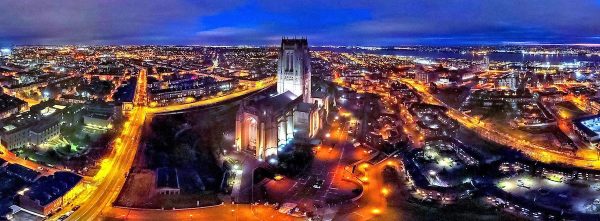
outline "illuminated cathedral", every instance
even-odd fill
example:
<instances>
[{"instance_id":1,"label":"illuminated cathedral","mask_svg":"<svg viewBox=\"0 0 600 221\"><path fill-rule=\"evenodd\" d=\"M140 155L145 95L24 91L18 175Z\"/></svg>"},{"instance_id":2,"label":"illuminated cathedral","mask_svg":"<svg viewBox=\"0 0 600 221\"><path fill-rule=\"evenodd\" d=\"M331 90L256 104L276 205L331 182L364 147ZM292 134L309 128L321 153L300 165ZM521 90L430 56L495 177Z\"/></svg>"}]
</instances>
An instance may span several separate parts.
<instances>
[{"instance_id":1,"label":"illuminated cathedral","mask_svg":"<svg viewBox=\"0 0 600 221\"><path fill-rule=\"evenodd\" d=\"M257 98L243 103L238 110L236 120L236 131L235 144L238 151L244 151L254 154L257 159L276 158L279 152L293 142L308 143L320 130L328 113L329 97L325 91L312 91L311 76L310 54L307 39L291 39L283 38L279 51L277 77L277 95Z\"/></svg>"}]
</instances>

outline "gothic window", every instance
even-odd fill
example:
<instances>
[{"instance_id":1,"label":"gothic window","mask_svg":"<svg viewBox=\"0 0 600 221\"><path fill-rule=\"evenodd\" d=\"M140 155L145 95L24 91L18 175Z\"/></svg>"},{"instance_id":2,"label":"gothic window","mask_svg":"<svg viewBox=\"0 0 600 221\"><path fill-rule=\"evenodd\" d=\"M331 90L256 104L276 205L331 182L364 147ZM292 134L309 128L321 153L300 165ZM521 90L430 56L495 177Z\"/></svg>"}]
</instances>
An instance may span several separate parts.
<instances>
[{"instance_id":1,"label":"gothic window","mask_svg":"<svg viewBox=\"0 0 600 221\"><path fill-rule=\"evenodd\" d=\"M293 53L291 52L287 52L286 61L287 65L286 63L286 70L289 71L293 71Z\"/></svg>"},{"instance_id":2,"label":"gothic window","mask_svg":"<svg viewBox=\"0 0 600 221\"><path fill-rule=\"evenodd\" d=\"M290 70L289 59L289 52L286 52L285 55L285 60L284 58L285 64L285 70L286 72Z\"/></svg>"}]
</instances>

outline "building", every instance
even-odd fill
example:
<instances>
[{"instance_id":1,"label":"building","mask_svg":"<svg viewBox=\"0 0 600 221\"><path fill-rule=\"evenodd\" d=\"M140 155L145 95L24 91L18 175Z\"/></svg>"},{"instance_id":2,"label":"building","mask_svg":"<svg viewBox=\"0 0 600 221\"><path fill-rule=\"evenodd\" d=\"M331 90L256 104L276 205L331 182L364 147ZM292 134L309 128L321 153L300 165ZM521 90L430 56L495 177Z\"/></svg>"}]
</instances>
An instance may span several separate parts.
<instances>
[{"instance_id":1,"label":"building","mask_svg":"<svg viewBox=\"0 0 600 221\"><path fill-rule=\"evenodd\" d=\"M88 103L88 98L82 96L78 96L74 95L64 94L65 95L61 95L57 100L64 103L73 104L85 104L87 101Z\"/></svg>"},{"instance_id":2,"label":"building","mask_svg":"<svg viewBox=\"0 0 600 221\"><path fill-rule=\"evenodd\" d=\"M34 182L40 175L40 173L34 170L28 168L24 166L18 164L14 164L10 163L12 164L7 165L5 169L5 172L9 175L17 177L22 180L28 183Z\"/></svg>"},{"instance_id":3,"label":"building","mask_svg":"<svg viewBox=\"0 0 600 221\"><path fill-rule=\"evenodd\" d=\"M4 48L0 49L0 57L10 57L8 56L12 55L12 50L9 48Z\"/></svg>"},{"instance_id":4,"label":"building","mask_svg":"<svg viewBox=\"0 0 600 221\"><path fill-rule=\"evenodd\" d=\"M211 77L205 77L198 79L191 79L188 81L166 82L165 87L155 87L150 89L149 94L149 99L152 105L163 106L172 103L177 103L195 101L195 99L214 94L231 90L235 88L238 85L239 81L234 79L217 81L217 80Z\"/></svg>"},{"instance_id":5,"label":"building","mask_svg":"<svg viewBox=\"0 0 600 221\"><path fill-rule=\"evenodd\" d=\"M11 150L39 145L55 137L59 136L60 132L60 125L66 124L68 126L78 123L83 105L78 104L69 106L60 105L53 101L47 101L31 107L30 110L19 115L4 119L0 124L0 143L5 147Z\"/></svg>"},{"instance_id":6,"label":"building","mask_svg":"<svg viewBox=\"0 0 600 221\"><path fill-rule=\"evenodd\" d=\"M259 159L263 159L269 156L277 155L277 147L286 145L294 136L294 110L297 105L301 101L298 96L289 91L272 97L263 98L242 104L236 118L236 147L240 150L245 150L251 152Z\"/></svg>"},{"instance_id":7,"label":"building","mask_svg":"<svg viewBox=\"0 0 600 221\"><path fill-rule=\"evenodd\" d=\"M9 95L15 96L19 93L24 92L37 91L39 87L40 88L44 88L44 87L48 86L48 82L32 82L34 83L23 84L11 85L5 88L6 93L11 94Z\"/></svg>"},{"instance_id":8,"label":"building","mask_svg":"<svg viewBox=\"0 0 600 221\"><path fill-rule=\"evenodd\" d=\"M86 127L97 129L105 130L111 128L112 128L112 123L113 119L111 114L99 113L90 113L83 116L83 121Z\"/></svg>"},{"instance_id":9,"label":"building","mask_svg":"<svg viewBox=\"0 0 600 221\"><path fill-rule=\"evenodd\" d=\"M311 95L311 77L310 56L307 39L288 39L284 38L282 40L279 52L277 79L277 93L280 94L290 91L297 96L304 95ZM303 96L303 102L310 102L310 96Z\"/></svg>"},{"instance_id":10,"label":"building","mask_svg":"<svg viewBox=\"0 0 600 221\"><path fill-rule=\"evenodd\" d=\"M439 73L431 71L417 70L415 74L415 80L425 83L430 83L438 81L439 77Z\"/></svg>"},{"instance_id":11,"label":"building","mask_svg":"<svg viewBox=\"0 0 600 221\"><path fill-rule=\"evenodd\" d=\"M28 106L26 102L15 97L0 92L0 119L3 119L11 116L12 115L17 114L21 112L27 110Z\"/></svg>"},{"instance_id":12,"label":"building","mask_svg":"<svg viewBox=\"0 0 600 221\"><path fill-rule=\"evenodd\" d=\"M495 85L500 88L506 88L512 90L514 90L518 89L519 85L519 75L515 73L511 73L503 75L496 79Z\"/></svg>"},{"instance_id":13,"label":"building","mask_svg":"<svg viewBox=\"0 0 600 221\"><path fill-rule=\"evenodd\" d=\"M78 184L83 178L75 173L59 171L50 176L45 176L40 178L33 183L29 190L19 197L19 206L32 212L45 216L53 212L66 205L75 197L77 193L72 193L70 190Z\"/></svg>"},{"instance_id":14,"label":"building","mask_svg":"<svg viewBox=\"0 0 600 221\"><path fill-rule=\"evenodd\" d=\"M37 146L47 141L60 135L60 127L58 119L51 119L46 121L41 121L37 124L30 128L29 141L29 145Z\"/></svg>"},{"instance_id":15,"label":"building","mask_svg":"<svg viewBox=\"0 0 600 221\"><path fill-rule=\"evenodd\" d=\"M324 91L319 88L313 97L311 82L310 56L306 39L287 39L283 38L279 52L277 90L277 95L262 97L244 102L238 111L236 119L236 136L235 143L237 150L250 152L260 160L277 156L278 152L292 142L307 143L314 137L323 125L324 118L327 114L330 99Z\"/></svg>"},{"instance_id":16,"label":"building","mask_svg":"<svg viewBox=\"0 0 600 221\"><path fill-rule=\"evenodd\" d=\"M29 112L17 117L13 117L8 120L5 120L2 125L2 128L0 128L0 141L3 146L8 149L12 150L29 146L30 128L36 124L37 120L35 115Z\"/></svg>"},{"instance_id":17,"label":"building","mask_svg":"<svg viewBox=\"0 0 600 221\"><path fill-rule=\"evenodd\" d=\"M593 114L600 114L600 97L592 97L594 98L586 99L586 103L585 108L586 106L586 111Z\"/></svg>"},{"instance_id":18,"label":"building","mask_svg":"<svg viewBox=\"0 0 600 221\"><path fill-rule=\"evenodd\" d=\"M589 116L578 118L573 120L573 128L586 140L590 142L596 142L600 141L600 115L591 115L593 116Z\"/></svg>"},{"instance_id":19,"label":"building","mask_svg":"<svg viewBox=\"0 0 600 221\"><path fill-rule=\"evenodd\" d=\"M155 183L156 187L156 193L163 195L176 195L180 194L180 187L177 169L167 167L157 168L156 175L156 179Z\"/></svg>"}]
</instances>

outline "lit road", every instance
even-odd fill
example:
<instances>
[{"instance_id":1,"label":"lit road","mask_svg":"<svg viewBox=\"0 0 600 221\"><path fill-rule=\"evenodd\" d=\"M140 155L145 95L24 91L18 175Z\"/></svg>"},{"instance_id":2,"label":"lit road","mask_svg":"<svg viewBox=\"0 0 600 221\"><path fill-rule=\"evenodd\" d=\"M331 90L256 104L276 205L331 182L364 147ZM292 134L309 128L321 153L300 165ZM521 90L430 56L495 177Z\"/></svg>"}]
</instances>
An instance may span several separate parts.
<instances>
[{"instance_id":1,"label":"lit road","mask_svg":"<svg viewBox=\"0 0 600 221\"><path fill-rule=\"evenodd\" d=\"M536 145L524 139L519 139L498 131L493 128L493 125L483 123L478 120L444 104L428 92L425 86L409 79L402 79L402 81L412 86L417 92L423 96L424 100L434 104L442 105L448 108L447 115L460 123L467 128L475 132L482 137L495 142L521 151L530 157L541 162L552 163L560 163L578 167L587 168L600 169L600 161L596 152L583 150L576 155L571 154L554 150L547 149L541 146Z\"/></svg>"},{"instance_id":2,"label":"lit road","mask_svg":"<svg viewBox=\"0 0 600 221\"><path fill-rule=\"evenodd\" d=\"M272 219L285 220L295 220L291 216L279 213L272 209L264 206L255 206L252 210L250 205L226 205L207 208L202 208L186 210L165 211L149 210L140 210L117 208L112 206L125 183L127 175L134 161L140 142L142 130L147 116L156 113L176 111L218 103L270 87L275 81L269 81L247 90L189 104L172 107L151 108L145 107L146 101L146 80L138 80L134 100L135 106L131 111L128 119L124 124L123 129L113 143L113 149L105 159L101 161L99 172L92 178L86 179L71 190L78 195L71 203L49 220L54 220L72 209L76 204L81 207L71 215L67 220L92 220L100 218L125 218L129 220L179 220L186 219L247 220L251 219L258 220ZM146 79L146 70L142 69L138 77L142 79Z\"/></svg>"},{"instance_id":3,"label":"lit road","mask_svg":"<svg viewBox=\"0 0 600 221\"><path fill-rule=\"evenodd\" d=\"M349 220L353 221L376 220L378 216L386 212L389 208L387 197L395 191L401 191L393 186L389 186L384 183L383 172L386 167L393 167L400 173L399 169L402 167L402 162L395 158L389 158L378 164L362 163L357 165L355 175L362 174L360 179L363 183L363 193L360 199L355 202L356 207L350 213L342 214L338 214L334 220Z\"/></svg>"},{"instance_id":4,"label":"lit road","mask_svg":"<svg viewBox=\"0 0 600 221\"><path fill-rule=\"evenodd\" d=\"M349 183L344 179L351 179L359 181L363 191L358 200L346 203L343 207L348 206L353 207L350 213L338 213L333 217L325 215L324 219L333 218L333 220L376 220L378 215L386 211L387 207L387 201L386 197L393 189L386 186L382 175L383 170L387 165L399 167L399 161L392 158L385 160L381 163L374 165L363 161L370 159L375 153L366 152L367 149L352 147L350 137L347 132L349 128L348 120L352 118L351 114L340 108L339 121L337 118L332 122L328 140L332 141L338 144L333 149L328 151L332 153L340 152L346 155L354 155L346 157L347 159L342 161L350 164L341 165L339 162L336 167L344 171L337 171L330 173L330 176L339 176L336 178L332 177L330 179L342 181L342 183ZM336 160L337 157L332 157L328 154L327 145L322 145L326 148L321 147L314 158L328 158ZM357 164L354 173L352 173L353 164ZM346 189L350 190L355 187L346 186ZM344 151L344 144L346 144L346 149L351 149ZM350 159L354 159L351 164ZM340 188L340 185L335 188Z\"/></svg>"},{"instance_id":5,"label":"lit road","mask_svg":"<svg viewBox=\"0 0 600 221\"><path fill-rule=\"evenodd\" d=\"M145 107L134 107L129 123L116 140L113 149L109 157L102 161L99 172L94 177L90 185L81 183L79 188L86 188L78 198L72 203L75 205L81 205L81 208L72 215L68 220L92 220L100 215L103 208L110 207L112 202L116 199L125 182L127 173L131 167L140 142L140 137L145 117Z\"/></svg>"},{"instance_id":6,"label":"lit road","mask_svg":"<svg viewBox=\"0 0 600 221\"><path fill-rule=\"evenodd\" d=\"M27 102L29 107L39 104L43 100L39 99L36 99L24 97L19 94L21 93L16 93L15 96L16 97L26 102L26 104Z\"/></svg>"},{"instance_id":7,"label":"lit road","mask_svg":"<svg viewBox=\"0 0 600 221\"><path fill-rule=\"evenodd\" d=\"M9 151L6 147L1 144L0 145L0 157L10 163L17 164L19 164L33 170L35 170L44 174L53 173L58 170L54 168L48 167L45 166L32 161L21 158L17 156L13 153ZM41 168L42 170L39 169Z\"/></svg>"},{"instance_id":8,"label":"lit road","mask_svg":"<svg viewBox=\"0 0 600 221\"><path fill-rule=\"evenodd\" d=\"M130 114L129 120L124 123L123 129L113 143L113 148L108 157L101 162L99 171L88 184L87 182L82 182L71 191L80 191L82 193L73 201L72 205L81 205L79 209L69 217L69 220L92 220L99 216L104 208L110 208L112 204L116 199L126 180L127 174L133 163L140 141L142 130L146 116L147 108L143 106L146 98L146 69L141 69L136 86L136 94L134 97L134 103L140 106L134 107ZM69 211L73 207L66 207L62 211Z\"/></svg>"},{"instance_id":9,"label":"lit road","mask_svg":"<svg viewBox=\"0 0 600 221\"><path fill-rule=\"evenodd\" d=\"M269 193L268 199L283 203L295 203L304 211L309 211L321 215L330 215L326 209L319 209L315 212L315 208L326 208L328 204L336 204L350 200L358 195L352 192L352 190L361 188L357 180L351 175L351 171L347 169L350 164L365 157L362 148L357 148L353 147L348 134L349 124L346 117L339 116L331 123L331 127L326 129L328 136L326 134L323 143L314 148L314 160L307 170L306 174L298 178L285 178L281 180L267 182L265 186ZM319 179L323 183L317 188L313 187Z\"/></svg>"},{"instance_id":10,"label":"lit road","mask_svg":"<svg viewBox=\"0 0 600 221\"><path fill-rule=\"evenodd\" d=\"M245 90L239 91L229 94L213 98L185 104L172 105L161 107L152 107L148 108L148 112L153 114L157 113L174 112L180 111L193 108L210 105L218 103L242 96L243 96L265 89L275 85L276 81L271 80L261 83L260 83L255 86L249 86L249 88Z\"/></svg>"},{"instance_id":11,"label":"lit road","mask_svg":"<svg viewBox=\"0 0 600 221\"><path fill-rule=\"evenodd\" d=\"M393 166L397 168L401 163L398 159L387 157L389 158L378 164L373 164L364 162L357 164L354 174L355 178L360 181L363 189L362 196L353 204L357 206L352 213L344 214L338 214L334 220L354 220L358 221L367 220L376 220L378 216L386 211L388 205L386 197L395 189L388 187L384 184L383 173L384 168L388 166ZM338 142L348 142L348 138L349 138L345 132L347 129L347 125L339 125L338 121L334 121L331 128L341 128L341 130L335 130L331 132L331 137L338 140ZM369 159L369 157L362 155L362 148L354 148L355 154L361 154L361 160ZM347 170L351 170L349 167Z\"/></svg>"},{"instance_id":12,"label":"lit road","mask_svg":"<svg viewBox=\"0 0 600 221\"><path fill-rule=\"evenodd\" d=\"M138 77L135 94L134 95L134 103L138 106L144 106L147 102L147 69L143 67L142 66L138 76Z\"/></svg>"},{"instance_id":13,"label":"lit road","mask_svg":"<svg viewBox=\"0 0 600 221\"><path fill-rule=\"evenodd\" d=\"M277 220L282 221L305 220L277 212L271 206L243 204L225 204L217 206L204 208L177 210L147 210L116 208L111 208L105 212L100 220L112 220L116 219L121 220L159 221L166 220L233 220L237 221L254 220Z\"/></svg>"}]
</instances>

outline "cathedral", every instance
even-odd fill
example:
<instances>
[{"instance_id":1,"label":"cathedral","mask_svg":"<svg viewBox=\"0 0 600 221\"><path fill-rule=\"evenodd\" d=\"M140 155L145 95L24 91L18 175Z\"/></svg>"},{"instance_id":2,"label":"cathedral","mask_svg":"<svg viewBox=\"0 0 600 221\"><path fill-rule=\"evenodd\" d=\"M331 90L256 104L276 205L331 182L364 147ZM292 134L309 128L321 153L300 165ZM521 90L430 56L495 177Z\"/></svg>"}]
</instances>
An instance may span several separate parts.
<instances>
[{"instance_id":1,"label":"cathedral","mask_svg":"<svg viewBox=\"0 0 600 221\"><path fill-rule=\"evenodd\" d=\"M325 91L317 90L313 91L311 83L311 71L309 47L306 39L291 39L283 38L279 51L277 77L277 94L273 96L259 97L242 103L237 113L236 120L236 130L235 145L238 151L244 151L254 154L257 159L261 160L277 158L278 153L291 143L309 143L320 130L329 111L329 97Z\"/></svg>"}]
</instances>

